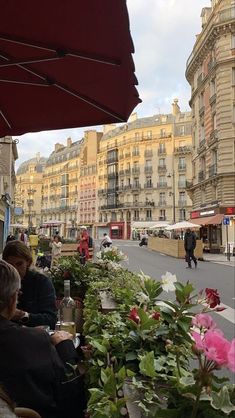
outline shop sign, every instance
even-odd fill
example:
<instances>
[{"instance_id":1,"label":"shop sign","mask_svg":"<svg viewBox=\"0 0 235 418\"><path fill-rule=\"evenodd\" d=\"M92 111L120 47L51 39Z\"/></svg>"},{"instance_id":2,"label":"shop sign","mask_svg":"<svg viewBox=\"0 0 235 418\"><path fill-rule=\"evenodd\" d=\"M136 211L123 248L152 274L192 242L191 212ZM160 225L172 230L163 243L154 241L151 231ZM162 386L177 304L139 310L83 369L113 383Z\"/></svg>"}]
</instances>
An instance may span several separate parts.
<instances>
[{"instance_id":1,"label":"shop sign","mask_svg":"<svg viewBox=\"0 0 235 418\"><path fill-rule=\"evenodd\" d=\"M230 218L228 217L224 217L223 220L223 225L230 225Z\"/></svg>"},{"instance_id":2,"label":"shop sign","mask_svg":"<svg viewBox=\"0 0 235 418\"><path fill-rule=\"evenodd\" d=\"M226 210L225 214L226 213L228 215L234 215L235 213L235 207L227 207Z\"/></svg>"},{"instance_id":3,"label":"shop sign","mask_svg":"<svg viewBox=\"0 0 235 418\"><path fill-rule=\"evenodd\" d=\"M208 211L204 211L200 212L200 216L206 216L215 214L215 210L206 210Z\"/></svg>"}]
</instances>

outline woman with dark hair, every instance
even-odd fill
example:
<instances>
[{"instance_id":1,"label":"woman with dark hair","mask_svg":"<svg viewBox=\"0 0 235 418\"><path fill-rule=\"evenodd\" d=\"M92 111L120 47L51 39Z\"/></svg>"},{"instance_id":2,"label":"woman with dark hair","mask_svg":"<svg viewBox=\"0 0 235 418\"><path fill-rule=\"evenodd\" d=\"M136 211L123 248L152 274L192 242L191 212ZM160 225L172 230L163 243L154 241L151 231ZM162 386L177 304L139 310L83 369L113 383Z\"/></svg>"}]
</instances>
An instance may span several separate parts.
<instances>
[{"instance_id":1,"label":"woman with dark hair","mask_svg":"<svg viewBox=\"0 0 235 418\"><path fill-rule=\"evenodd\" d=\"M55 329L55 327L57 316L55 290L51 280L46 276L31 268L32 262L32 256L29 248L21 241L16 240L8 242L3 251L2 259L15 267L21 278L21 294L19 295L17 307L14 315L13 320L32 327L42 325L49 325L51 329Z\"/></svg>"}]
</instances>

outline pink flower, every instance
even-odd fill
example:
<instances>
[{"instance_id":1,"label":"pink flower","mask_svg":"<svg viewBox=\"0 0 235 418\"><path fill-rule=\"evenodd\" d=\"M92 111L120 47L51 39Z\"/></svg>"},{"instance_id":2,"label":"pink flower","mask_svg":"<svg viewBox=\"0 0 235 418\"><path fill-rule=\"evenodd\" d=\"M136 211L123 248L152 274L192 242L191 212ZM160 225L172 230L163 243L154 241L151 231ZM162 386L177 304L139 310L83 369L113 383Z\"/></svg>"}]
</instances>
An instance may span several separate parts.
<instances>
[{"instance_id":1,"label":"pink flower","mask_svg":"<svg viewBox=\"0 0 235 418\"><path fill-rule=\"evenodd\" d=\"M223 366L228 366L228 353L231 347L231 343L227 340L224 337L221 333L216 330L208 330L205 334L203 342L204 353L209 360L213 360L216 364L220 366L225 365Z\"/></svg>"},{"instance_id":2,"label":"pink flower","mask_svg":"<svg viewBox=\"0 0 235 418\"><path fill-rule=\"evenodd\" d=\"M196 349L200 351L204 351L204 344L203 346L202 336L197 332L193 331L191 334L193 338L195 341L195 345Z\"/></svg>"},{"instance_id":3,"label":"pink flower","mask_svg":"<svg viewBox=\"0 0 235 418\"><path fill-rule=\"evenodd\" d=\"M133 308L132 308L129 315L128 314L128 318L138 324L139 324L140 320L140 317L139 317L137 309L135 307Z\"/></svg>"},{"instance_id":4,"label":"pink flower","mask_svg":"<svg viewBox=\"0 0 235 418\"><path fill-rule=\"evenodd\" d=\"M213 309L214 308L218 305L220 304L220 299L219 295L217 291L217 289L207 288L205 289L206 297L206 301L210 307L211 308Z\"/></svg>"},{"instance_id":5,"label":"pink flower","mask_svg":"<svg viewBox=\"0 0 235 418\"><path fill-rule=\"evenodd\" d=\"M152 313L151 318L157 320L159 320L161 315L160 314L160 313L156 311Z\"/></svg>"},{"instance_id":6,"label":"pink flower","mask_svg":"<svg viewBox=\"0 0 235 418\"><path fill-rule=\"evenodd\" d=\"M203 328L207 329L207 330L216 328L216 324L213 320L211 316L207 314L197 314L192 320L192 325L193 325L199 328L199 329Z\"/></svg>"},{"instance_id":7,"label":"pink flower","mask_svg":"<svg viewBox=\"0 0 235 418\"><path fill-rule=\"evenodd\" d=\"M228 355L228 364L230 369L234 372L235 372L235 338L234 338L231 343L230 350L229 348Z\"/></svg>"}]
</instances>

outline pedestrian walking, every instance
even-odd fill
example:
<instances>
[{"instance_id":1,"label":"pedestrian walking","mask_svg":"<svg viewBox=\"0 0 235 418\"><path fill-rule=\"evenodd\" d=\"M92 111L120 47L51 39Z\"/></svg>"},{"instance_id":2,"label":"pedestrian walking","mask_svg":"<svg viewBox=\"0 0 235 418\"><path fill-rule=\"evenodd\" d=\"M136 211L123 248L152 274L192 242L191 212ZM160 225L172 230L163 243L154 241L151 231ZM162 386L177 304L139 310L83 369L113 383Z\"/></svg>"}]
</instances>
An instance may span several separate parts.
<instances>
[{"instance_id":1,"label":"pedestrian walking","mask_svg":"<svg viewBox=\"0 0 235 418\"><path fill-rule=\"evenodd\" d=\"M184 241L184 245L186 254L185 259L188 264L187 268L192 268L191 261L192 260L194 261L195 267L196 269L197 265L197 260L195 256L194 255L194 251L196 247L196 237L195 233L190 230L190 228L188 228L185 234Z\"/></svg>"},{"instance_id":2,"label":"pedestrian walking","mask_svg":"<svg viewBox=\"0 0 235 418\"><path fill-rule=\"evenodd\" d=\"M56 265L58 260L61 255L62 243L60 240L60 239L59 235L55 235L51 240L50 246L52 250L51 251L52 258L51 263L51 267Z\"/></svg>"},{"instance_id":3,"label":"pedestrian walking","mask_svg":"<svg viewBox=\"0 0 235 418\"><path fill-rule=\"evenodd\" d=\"M77 240L79 241L78 252L79 250L81 263L82 264L84 265L89 258L89 234L88 234L86 226L81 226L80 230L81 230L80 234Z\"/></svg>"}]
</instances>

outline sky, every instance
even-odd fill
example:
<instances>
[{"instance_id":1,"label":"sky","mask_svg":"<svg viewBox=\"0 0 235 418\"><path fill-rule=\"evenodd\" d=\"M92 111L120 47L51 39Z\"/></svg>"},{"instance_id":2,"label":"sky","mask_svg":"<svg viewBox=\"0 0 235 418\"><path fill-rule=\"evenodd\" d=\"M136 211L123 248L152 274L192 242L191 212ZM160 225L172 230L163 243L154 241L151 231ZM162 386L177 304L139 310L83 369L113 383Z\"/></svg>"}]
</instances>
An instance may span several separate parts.
<instances>
[{"instance_id":1,"label":"sky","mask_svg":"<svg viewBox=\"0 0 235 418\"><path fill-rule=\"evenodd\" d=\"M139 83L138 88L139 95L142 101L135 109L139 117L150 116L159 113L170 113L172 100L177 97L182 111L189 110L190 88L185 77L186 62L192 50L195 40L196 34L201 32L201 20L200 16L202 8L210 6L210 0L127 0L127 4L129 13L131 34L134 42L135 50L134 59L137 78ZM19 157L16 163L16 169L24 161L34 157L38 151L43 157L48 157L53 150L56 142L65 144L68 137L75 141L83 137L84 128L60 130L26 134L19 137L18 150ZM102 130L102 127L96 127L97 130Z\"/></svg>"}]
</instances>

